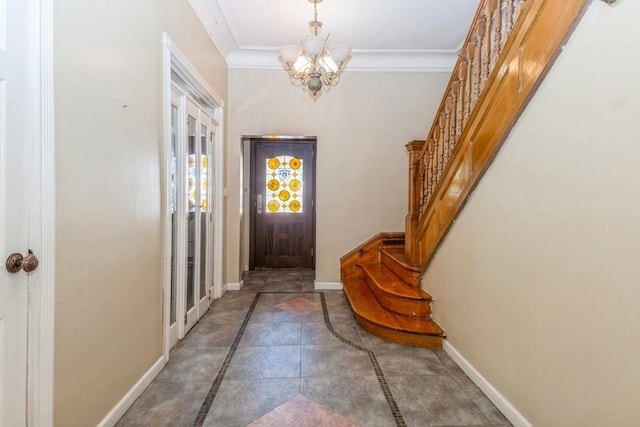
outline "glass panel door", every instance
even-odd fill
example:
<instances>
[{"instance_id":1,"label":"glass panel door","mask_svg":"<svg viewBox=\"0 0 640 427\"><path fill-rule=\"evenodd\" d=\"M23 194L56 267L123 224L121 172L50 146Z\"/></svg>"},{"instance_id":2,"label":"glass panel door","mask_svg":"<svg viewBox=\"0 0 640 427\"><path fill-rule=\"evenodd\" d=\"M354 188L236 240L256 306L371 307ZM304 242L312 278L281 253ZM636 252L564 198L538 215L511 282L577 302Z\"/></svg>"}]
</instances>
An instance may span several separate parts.
<instances>
[{"instance_id":1,"label":"glass panel door","mask_svg":"<svg viewBox=\"0 0 640 427\"><path fill-rule=\"evenodd\" d=\"M197 245L197 231L198 225L196 221L196 217L198 202L198 185L199 181L197 160L197 142L198 134L197 119L198 111L194 109L194 105L189 102L188 107L187 125L186 188L187 200L186 207L186 226L187 230L186 243L186 289L186 326L185 333L191 328L197 319L197 315L195 307L197 288L196 273L197 275L197 255L196 251Z\"/></svg>"},{"instance_id":2,"label":"glass panel door","mask_svg":"<svg viewBox=\"0 0 640 427\"><path fill-rule=\"evenodd\" d=\"M199 187L200 191L200 202L199 206L200 210L200 226L199 281L199 295L201 303L201 311L205 311L208 306L208 259L208 247L209 241L208 237L209 229L208 223L209 211L209 170L208 139L207 141L208 129L207 125L201 123L200 142L200 169L199 173L200 183ZM203 122L205 117L200 117ZM203 314L199 312L199 317Z\"/></svg>"},{"instance_id":3,"label":"glass panel door","mask_svg":"<svg viewBox=\"0 0 640 427\"><path fill-rule=\"evenodd\" d=\"M169 187L169 206L171 218L171 295L169 311L169 325L172 326L176 323L176 295L178 275L177 251L178 235L178 213L177 206L178 196L177 192L178 186L177 180L178 158L177 160L178 150L178 106L173 104L171 106L171 153L169 169L169 178L170 182Z\"/></svg>"}]
</instances>

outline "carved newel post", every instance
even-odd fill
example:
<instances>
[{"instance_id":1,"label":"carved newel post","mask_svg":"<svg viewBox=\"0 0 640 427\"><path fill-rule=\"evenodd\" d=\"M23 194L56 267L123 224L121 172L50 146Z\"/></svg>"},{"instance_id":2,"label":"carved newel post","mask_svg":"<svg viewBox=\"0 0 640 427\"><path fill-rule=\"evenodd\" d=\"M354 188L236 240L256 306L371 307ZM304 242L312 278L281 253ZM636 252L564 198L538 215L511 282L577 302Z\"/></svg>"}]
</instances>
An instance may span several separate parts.
<instances>
[{"instance_id":1,"label":"carved newel post","mask_svg":"<svg viewBox=\"0 0 640 427\"><path fill-rule=\"evenodd\" d=\"M424 183L424 173L421 167L421 158L420 154L425 146L425 141L421 140L414 140L405 145L409 155L409 176L408 207L408 213L405 220L405 255L407 260L413 265L417 265L418 258L417 247L417 242L415 237L420 213L420 200Z\"/></svg>"}]
</instances>

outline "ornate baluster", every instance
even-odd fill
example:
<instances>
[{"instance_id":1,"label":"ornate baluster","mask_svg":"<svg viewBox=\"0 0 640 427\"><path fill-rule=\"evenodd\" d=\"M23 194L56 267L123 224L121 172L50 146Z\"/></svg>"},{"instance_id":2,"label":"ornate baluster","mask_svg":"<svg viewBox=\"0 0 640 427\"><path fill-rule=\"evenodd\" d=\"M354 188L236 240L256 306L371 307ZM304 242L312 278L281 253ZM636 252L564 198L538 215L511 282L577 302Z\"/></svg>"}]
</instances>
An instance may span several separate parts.
<instances>
[{"instance_id":1,"label":"ornate baluster","mask_svg":"<svg viewBox=\"0 0 640 427\"><path fill-rule=\"evenodd\" d=\"M481 39L481 91L483 88L491 70L490 66L491 48L492 37L491 36L491 13L489 8L491 2L487 1L485 6L484 13L485 14L483 18L479 20L479 31Z\"/></svg>"},{"instance_id":2,"label":"ornate baluster","mask_svg":"<svg viewBox=\"0 0 640 427\"><path fill-rule=\"evenodd\" d=\"M419 165L419 169L418 173L420 178L421 185L419 188L419 203L418 208L419 212L424 212L425 206L425 190L427 186L427 180L428 178L425 172L426 171L425 164L425 156L423 152L423 158L420 159Z\"/></svg>"},{"instance_id":3,"label":"ornate baluster","mask_svg":"<svg viewBox=\"0 0 640 427\"><path fill-rule=\"evenodd\" d=\"M425 188L426 194L424 205L425 210L431 198L432 190L434 186L434 150L434 142L431 138L427 141L428 147L428 161L425 174L426 172L428 176L427 183Z\"/></svg>"},{"instance_id":4,"label":"ornate baluster","mask_svg":"<svg viewBox=\"0 0 640 427\"><path fill-rule=\"evenodd\" d=\"M479 97L480 91L480 84L481 66L480 62L481 58L481 45L480 47L481 39L479 35L478 28L477 26L474 33L473 53L472 51L473 61L471 67L471 103L470 110L474 109Z\"/></svg>"},{"instance_id":5,"label":"ornate baluster","mask_svg":"<svg viewBox=\"0 0 640 427\"><path fill-rule=\"evenodd\" d=\"M459 65L458 72L458 82L459 86L458 107L457 119L456 132L457 136L456 140L459 138L466 123L464 119L465 89L465 81L467 64L466 61L461 61Z\"/></svg>"},{"instance_id":6,"label":"ornate baluster","mask_svg":"<svg viewBox=\"0 0 640 427\"><path fill-rule=\"evenodd\" d=\"M465 126L468 121L471 111L471 105L472 83L472 74L473 62L474 60L473 55L475 48L473 43L469 43L466 54L467 61L466 62L465 84L464 109L464 120Z\"/></svg>"},{"instance_id":7,"label":"ornate baluster","mask_svg":"<svg viewBox=\"0 0 640 427\"><path fill-rule=\"evenodd\" d=\"M447 118L448 122L447 130L448 138L448 145L449 157L451 157L451 154L456 145L457 140L456 135L456 114L457 86L457 82L452 83L452 89L448 98L447 103L447 109L449 113Z\"/></svg>"},{"instance_id":8,"label":"ornate baluster","mask_svg":"<svg viewBox=\"0 0 640 427\"><path fill-rule=\"evenodd\" d=\"M440 132L439 143L441 152L442 162L442 171L444 172L448 163L448 154L447 143L448 145L446 129L447 130L446 118L447 114L446 115L446 108L445 111L441 111L439 115L439 124Z\"/></svg>"},{"instance_id":9,"label":"ornate baluster","mask_svg":"<svg viewBox=\"0 0 640 427\"><path fill-rule=\"evenodd\" d=\"M493 67L494 68L501 51L501 17L502 17L500 5L500 0L490 0L493 6L492 19L492 33L493 37L491 53L491 64L490 66L493 71Z\"/></svg>"},{"instance_id":10,"label":"ornate baluster","mask_svg":"<svg viewBox=\"0 0 640 427\"><path fill-rule=\"evenodd\" d=\"M503 43L511 32L513 28L514 8L514 0L503 0L504 19L505 25L505 31L504 38Z\"/></svg>"},{"instance_id":11,"label":"ornate baluster","mask_svg":"<svg viewBox=\"0 0 640 427\"><path fill-rule=\"evenodd\" d=\"M440 135L441 133L439 124L434 127L434 134L433 136L435 144L435 149L434 147L436 157L435 161L436 165L435 176L435 183L437 187L437 185L440 179L443 169L443 154L441 148L441 144ZM440 121L440 117L438 117L438 124ZM435 187L433 188L434 192L435 192Z\"/></svg>"}]
</instances>

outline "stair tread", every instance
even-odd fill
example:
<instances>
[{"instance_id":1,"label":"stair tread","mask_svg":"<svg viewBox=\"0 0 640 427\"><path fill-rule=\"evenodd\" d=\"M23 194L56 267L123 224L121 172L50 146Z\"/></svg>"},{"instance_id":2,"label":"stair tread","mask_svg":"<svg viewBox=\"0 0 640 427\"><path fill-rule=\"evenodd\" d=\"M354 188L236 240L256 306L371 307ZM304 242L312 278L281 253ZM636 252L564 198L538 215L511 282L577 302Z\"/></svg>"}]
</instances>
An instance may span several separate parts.
<instances>
[{"instance_id":1,"label":"stair tread","mask_svg":"<svg viewBox=\"0 0 640 427\"><path fill-rule=\"evenodd\" d=\"M368 263L360 265L375 282L377 286L386 293L399 297L414 300L431 301L431 296L423 290L412 286L403 281L402 279L385 265L378 263Z\"/></svg>"},{"instance_id":2,"label":"stair tread","mask_svg":"<svg viewBox=\"0 0 640 427\"><path fill-rule=\"evenodd\" d=\"M405 251L405 247L403 246L397 247L399 246L387 246L380 250L385 252L406 268L413 271L419 272L419 268L411 265L406 258Z\"/></svg>"},{"instance_id":3,"label":"stair tread","mask_svg":"<svg viewBox=\"0 0 640 427\"><path fill-rule=\"evenodd\" d=\"M439 326L429 319L423 319L413 318L393 313L386 310L381 306L365 282L361 279L354 278L344 279L344 290L351 305L353 310L360 316L368 321L390 329L416 334L435 336L444 336L444 332Z\"/></svg>"}]
</instances>

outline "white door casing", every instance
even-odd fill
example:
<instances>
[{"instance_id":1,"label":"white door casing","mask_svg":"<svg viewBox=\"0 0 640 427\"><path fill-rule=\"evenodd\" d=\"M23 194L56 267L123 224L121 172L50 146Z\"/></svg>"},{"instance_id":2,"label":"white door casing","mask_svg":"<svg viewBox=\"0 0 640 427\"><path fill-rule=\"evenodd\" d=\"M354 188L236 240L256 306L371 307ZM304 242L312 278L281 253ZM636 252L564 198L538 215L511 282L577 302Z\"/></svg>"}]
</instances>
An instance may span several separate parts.
<instances>
[{"instance_id":1,"label":"white door casing","mask_svg":"<svg viewBox=\"0 0 640 427\"><path fill-rule=\"evenodd\" d=\"M0 0L0 254L2 261L0 272L0 425L15 426L49 426L53 424L53 380L54 234L54 199L55 195L53 141L53 0ZM25 255L31 248L40 259L40 267L28 276L23 270L11 275L4 266L8 254L15 252Z\"/></svg>"}]
</instances>

